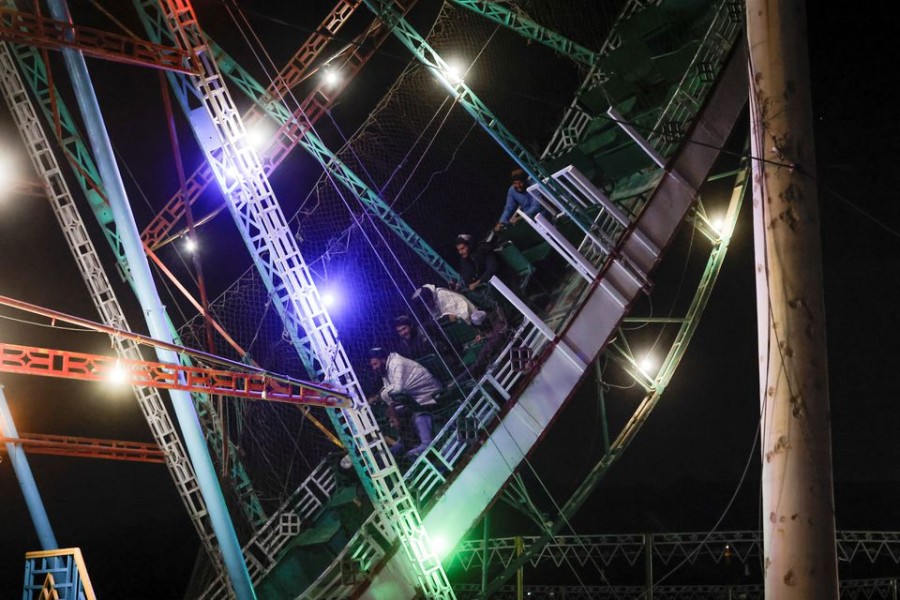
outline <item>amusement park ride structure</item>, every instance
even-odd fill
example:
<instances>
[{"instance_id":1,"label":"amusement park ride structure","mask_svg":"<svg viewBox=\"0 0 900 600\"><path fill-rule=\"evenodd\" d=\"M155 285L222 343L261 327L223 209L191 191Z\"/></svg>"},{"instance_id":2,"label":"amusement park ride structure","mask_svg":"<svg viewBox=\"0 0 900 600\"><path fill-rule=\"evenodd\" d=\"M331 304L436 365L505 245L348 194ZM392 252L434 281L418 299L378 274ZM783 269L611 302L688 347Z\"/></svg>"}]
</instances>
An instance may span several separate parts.
<instances>
[{"instance_id":1,"label":"amusement park ride structure","mask_svg":"<svg viewBox=\"0 0 900 600\"><path fill-rule=\"evenodd\" d=\"M203 31L188 0L133 0L150 42L71 24L64 0L50 1L52 18L19 9L12 0L4 0L0 16L0 85L25 145L103 323L98 324L43 310L43 315L109 333L117 358L0 344L0 371L100 380L124 366L156 445L26 434L2 436L7 448L97 457L165 461L213 569L198 598L456 597L435 539L477 554L463 538L501 493L604 350L647 393L608 450L540 535L502 561L503 573L476 593L503 593L504 582L545 547L557 550L561 530L632 440L663 394L692 336L722 264L748 183L746 160L723 174L713 172L747 101L746 53L741 38L743 4L729 0L704 2L702 36L655 63L660 72L668 59L680 69L655 110L640 124L610 97L614 82L638 86L607 70L630 36L665 36L664 0L626 2L603 47L594 52L499 2L452 1L585 67L588 74L550 144L539 158L520 142L406 17L416 0L341 0L267 87L260 84ZM395 208L318 135L315 123L330 111L343 89L393 34L461 107L534 182L528 192L544 203L548 215L522 219L567 268L557 305L568 305L563 314L544 314L498 277L491 281L494 295L518 316L515 332L488 369L464 387L429 448L407 466L394 458L298 241L268 179L297 145L315 158L329 182L385 227L443 282L457 283L458 274ZM162 264L154 253L174 239L189 236L214 215L193 216L191 207L216 182L289 340L314 384L205 352L185 349L157 297L147 258ZM274 511L263 506L213 396L325 406L331 427L315 423L345 449L374 511L314 575L286 584L292 560L305 557L299 540L325 512L338 487L335 471L323 462ZM164 73L207 161L180 184L180 188L139 234L114 160L83 55L152 68ZM635 356L620 325L634 305L652 289L651 275L685 219L708 240L712 249L686 314L669 321L678 327L661 367L651 374ZM121 269L138 294L152 338L132 334L56 156L64 157ZM326 62L343 65L341 81L317 83L302 101L292 90L324 67L320 55L362 6L378 17ZM582 169L589 145L599 165L612 140L629 151L634 170L621 176L633 193L611 191ZM56 86L46 50L63 51L88 136L86 141ZM720 222L714 224L696 197L711 175L731 178L733 189ZM54 582L52 547L28 558L26 596ZM240 356L247 354L212 315L198 272L201 300L193 306ZM251 126L272 120L277 130L260 149L250 142ZM229 474L223 480L237 499L237 515L224 502L212 462ZM69 575L86 570L79 553L67 552L57 560L67 561ZM177 416L173 422L158 387L191 393L172 397ZM251 98L251 108L241 115L228 84ZM148 344L163 352L155 363L144 359L138 344ZM640 547L650 562L664 540ZM239 519L251 528L237 533L233 521Z\"/></svg>"}]
</instances>

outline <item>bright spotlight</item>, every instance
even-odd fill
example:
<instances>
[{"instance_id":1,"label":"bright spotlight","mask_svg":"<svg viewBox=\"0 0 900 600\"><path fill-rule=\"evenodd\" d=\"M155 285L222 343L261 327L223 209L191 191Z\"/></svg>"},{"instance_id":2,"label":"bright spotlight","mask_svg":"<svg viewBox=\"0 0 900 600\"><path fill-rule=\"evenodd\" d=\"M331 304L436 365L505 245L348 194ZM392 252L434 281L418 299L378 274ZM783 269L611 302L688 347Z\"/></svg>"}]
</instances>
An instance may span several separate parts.
<instances>
[{"instance_id":1,"label":"bright spotlight","mask_svg":"<svg viewBox=\"0 0 900 600\"><path fill-rule=\"evenodd\" d=\"M184 247L187 251L192 253L198 249L198 245L194 238L190 237L185 237Z\"/></svg>"},{"instance_id":2,"label":"bright spotlight","mask_svg":"<svg viewBox=\"0 0 900 600\"><path fill-rule=\"evenodd\" d=\"M337 296L331 291L325 291L322 295L322 302L326 308L331 308L335 306L337 302Z\"/></svg>"},{"instance_id":3,"label":"bright spotlight","mask_svg":"<svg viewBox=\"0 0 900 600\"><path fill-rule=\"evenodd\" d=\"M118 359L117 359L114 367L110 373L109 378L110 383L118 385L124 384L128 380L128 375L127 370L123 367Z\"/></svg>"},{"instance_id":4,"label":"bright spotlight","mask_svg":"<svg viewBox=\"0 0 900 600\"><path fill-rule=\"evenodd\" d=\"M247 133L247 140L251 147L258 151L264 149L270 141L272 136L272 132L270 127L263 121L261 121L248 128Z\"/></svg>"},{"instance_id":5,"label":"bright spotlight","mask_svg":"<svg viewBox=\"0 0 900 600\"><path fill-rule=\"evenodd\" d=\"M461 84L466 70L460 62L456 61L448 62L444 73L449 82L453 85Z\"/></svg>"},{"instance_id":6,"label":"bright spotlight","mask_svg":"<svg viewBox=\"0 0 900 600\"><path fill-rule=\"evenodd\" d=\"M438 558L442 558L449 550L449 545L445 537L440 535L430 536L430 543L433 555Z\"/></svg>"},{"instance_id":7,"label":"bright spotlight","mask_svg":"<svg viewBox=\"0 0 900 600\"><path fill-rule=\"evenodd\" d=\"M338 71L334 69L330 68L324 71L323 79L327 87L333 88L337 86L341 81L341 77Z\"/></svg>"},{"instance_id":8,"label":"bright spotlight","mask_svg":"<svg viewBox=\"0 0 900 600\"><path fill-rule=\"evenodd\" d=\"M13 176L13 166L9 157L4 154L0 154L0 191L5 191L12 186Z\"/></svg>"},{"instance_id":9,"label":"bright spotlight","mask_svg":"<svg viewBox=\"0 0 900 600\"><path fill-rule=\"evenodd\" d=\"M718 233L722 233L722 230L724 226L724 218L720 216L717 216L710 219L710 224L713 229Z\"/></svg>"},{"instance_id":10,"label":"bright spotlight","mask_svg":"<svg viewBox=\"0 0 900 600\"><path fill-rule=\"evenodd\" d=\"M649 353L641 360L640 365L641 370L648 374L653 371L656 367L656 361Z\"/></svg>"}]
</instances>

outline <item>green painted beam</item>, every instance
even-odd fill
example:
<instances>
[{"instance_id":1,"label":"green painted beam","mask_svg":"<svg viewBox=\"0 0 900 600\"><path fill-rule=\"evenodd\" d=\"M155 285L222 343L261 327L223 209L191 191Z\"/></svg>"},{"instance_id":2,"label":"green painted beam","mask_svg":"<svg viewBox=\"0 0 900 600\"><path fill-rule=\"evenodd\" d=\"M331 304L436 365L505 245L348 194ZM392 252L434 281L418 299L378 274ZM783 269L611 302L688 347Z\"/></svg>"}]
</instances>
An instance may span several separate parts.
<instances>
[{"instance_id":1,"label":"green painted beam","mask_svg":"<svg viewBox=\"0 0 900 600\"><path fill-rule=\"evenodd\" d=\"M450 0L455 4L478 14L515 32L525 38L539 43L585 66L592 67L598 62L599 55L574 41L522 15L515 13L505 6L489 0Z\"/></svg>"}]
</instances>

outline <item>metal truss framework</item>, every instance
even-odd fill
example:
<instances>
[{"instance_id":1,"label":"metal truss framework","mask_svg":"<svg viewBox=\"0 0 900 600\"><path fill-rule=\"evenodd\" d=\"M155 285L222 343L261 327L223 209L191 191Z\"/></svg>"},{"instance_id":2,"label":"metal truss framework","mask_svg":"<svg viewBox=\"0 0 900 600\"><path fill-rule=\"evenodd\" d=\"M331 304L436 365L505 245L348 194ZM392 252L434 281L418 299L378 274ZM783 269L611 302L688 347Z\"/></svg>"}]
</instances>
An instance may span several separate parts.
<instances>
[{"instance_id":1,"label":"metal truss framework","mask_svg":"<svg viewBox=\"0 0 900 600\"><path fill-rule=\"evenodd\" d=\"M15 65L7 44L0 42L0 85L36 171L44 183L49 200L84 281L103 322L112 328L130 330L123 311L75 205L74 200ZM170 474L192 522L215 569L222 574L224 568L191 462L158 390L147 387L134 387L134 393L154 439L165 454ZM31 65L32 83L47 80L42 61L32 47L15 45L20 65ZM113 336L111 342L118 356L124 359L143 360L140 349L134 340ZM88 181L83 170L81 180L91 206L109 216L109 210L98 187L83 185ZM45 107L56 99L56 91L32 85L37 97L41 98L40 89L44 91ZM90 155L73 126L78 142L74 147L84 152L80 156L92 166ZM118 240L113 227L103 228L110 242L118 246ZM68 115L61 106L60 113Z\"/></svg>"},{"instance_id":2,"label":"metal truss framework","mask_svg":"<svg viewBox=\"0 0 900 600\"><path fill-rule=\"evenodd\" d=\"M677 146L679 135L689 125L690 117L697 109L697 98L701 98L715 81L710 75L718 70L726 59L743 25L742 3L737 0L720 0L715 15L700 44L684 76L660 113L655 123L644 132L648 141L658 154L664 157L669 156ZM608 76L598 70L595 64L589 72L564 115L562 121L541 156L542 160L557 158L574 148L583 138L588 126L594 118L579 103L579 98L588 91L604 84ZM662 0L629 0L613 27L604 45L598 53L601 58L621 45L618 29L623 21L647 6L661 4Z\"/></svg>"},{"instance_id":3,"label":"metal truss framework","mask_svg":"<svg viewBox=\"0 0 900 600\"><path fill-rule=\"evenodd\" d=\"M301 80L304 72L297 72L297 60L291 60L266 89L257 82L220 48L210 40L211 49L217 61L224 61L229 67L223 73L256 103L241 118L248 129L263 123L267 116L277 122L279 127L262 151L262 165L267 177L277 168L294 148L300 146L316 159L329 176L344 186L366 211L386 225L447 283L459 281L459 274L393 210L387 203L329 149L313 130L315 124L329 109L343 90L377 51L390 34L389 27L377 20L328 62L340 69L340 82L332 86L323 80L298 104L298 108L292 112L282 103L289 88ZM206 162L189 177L184 193L178 191L142 233L143 242L151 248L161 245L185 213L185 202L193 204L214 179L212 168ZM416 0L397 1L401 12L409 10ZM339 3L332 15L346 11L345 3ZM307 68L311 60L304 60L299 62ZM308 43L294 57L303 55Z\"/></svg>"},{"instance_id":4,"label":"metal truss framework","mask_svg":"<svg viewBox=\"0 0 900 600\"><path fill-rule=\"evenodd\" d=\"M106 197L101 177L92 156L62 99L53 86L48 67L38 52L30 46L13 44L12 51L21 71L55 136L87 200L91 210L113 252L124 279L130 280L130 270ZM27 102L27 95L21 85L21 78L14 80L9 78L10 90L22 90L14 95L22 119L20 129L33 156L39 157L41 166L52 183L50 197L52 206L103 322L118 329L128 329L123 312L104 272L99 258L63 179L37 118L29 116L34 110ZM267 519L235 447L223 437L219 418L208 398L201 395L193 395L194 403L207 435L209 443L231 479L243 513L251 524L263 524ZM134 388L152 430L158 426L167 432L171 424L168 415L162 421L153 416L159 414L156 406L163 407L157 391L152 388ZM205 510L195 485L186 487L194 492L185 496L182 484L176 483L194 521L195 506ZM121 357L138 360L142 357L136 347L132 350L127 342L114 338L114 346ZM229 444L227 466L223 458L224 442ZM170 323L173 339L178 340L177 332ZM7 7L14 8L13 0L4 0Z\"/></svg>"},{"instance_id":5,"label":"metal truss framework","mask_svg":"<svg viewBox=\"0 0 900 600\"><path fill-rule=\"evenodd\" d=\"M26 553L25 580L23 593L25 598L39 598L44 599L59 598L61 589L63 598L83 598L87 600L97 600L90 580L83 556L79 548L68 548L55 550L31 552Z\"/></svg>"},{"instance_id":6,"label":"metal truss framework","mask_svg":"<svg viewBox=\"0 0 900 600\"><path fill-rule=\"evenodd\" d=\"M455 4L478 14L515 32L525 38L542 44L567 57L585 66L594 67L600 55L564 36L539 24L532 20L511 10L498 2L489 0L450 0Z\"/></svg>"},{"instance_id":7,"label":"metal truss framework","mask_svg":"<svg viewBox=\"0 0 900 600\"><path fill-rule=\"evenodd\" d=\"M664 565L691 564L704 560L717 564L727 560L734 560L739 562L760 561L763 554L763 539L760 531L723 531L719 532L699 532L570 536L558 536L539 553L530 557L529 564L536 567L550 563L557 567L581 566L610 566L623 561L632 566L647 558L648 550L654 560ZM900 531L838 531L836 542L839 561L849 563L859 558L873 564L886 561L900 565ZM520 541L533 544L538 538L534 536L522 538L499 538L488 540L486 554L483 540L472 540L459 544L449 565L457 565L465 571L484 568L484 560L507 567L515 563ZM760 585L704 585L652 586L652 598L680 599L764 598L764 587ZM525 587L525 591L540 597L589 598L630 598L646 595L647 586L569 586L536 585ZM895 578L841 580L841 598L896 598L899 581ZM453 586L460 598L483 598L480 584ZM515 595L516 586L503 586L496 589L491 598L511 598Z\"/></svg>"},{"instance_id":8,"label":"metal truss framework","mask_svg":"<svg viewBox=\"0 0 900 600\"><path fill-rule=\"evenodd\" d=\"M86 458L92 458L149 463L166 463L165 455L157 444L59 435L21 433L18 438L0 437L0 444L16 444L26 449L29 454L36 454Z\"/></svg>"},{"instance_id":9,"label":"metal truss framework","mask_svg":"<svg viewBox=\"0 0 900 600\"><path fill-rule=\"evenodd\" d=\"M353 397L355 410L342 410L336 424L343 437L352 439L353 459L372 496L373 504L400 540L426 596L436 598L451 598L453 593L439 560L435 556L417 509L382 436L306 264L298 249L256 153L248 143L242 123L189 2L172 0L157 2L134 0L143 21L150 31L168 31L178 47L191 53L202 76L189 76L189 84L216 126L222 146L221 156L206 153L228 201L230 211L263 278L274 292L272 300L282 305L284 313L293 312L310 342L326 379L348 390Z\"/></svg>"},{"instance_id":10,"label":"metal truss framework","mask_svg":"<svg viewBox=\"0 0 900 600\"><path fill-rule=\"evenodd\" d=\"M187 57L183 51L173 47L169 47L126 36L55 20L47 17L19 11L14 8L0 8L0 40L55 50L63 48L74 48L89 56L127 64L181 72L189 72Z\"/></svg>"},{"instance_id":11,"label":"metal truss framework","mask_svg":"<svg viewBox=\"0 0 900 600\"><path fill-rule=\"evenodd\" d=\"M669 585L652 587L652 600L721 600L725 598L747 600L764 600L764 587L760 585ZM625 598L649 598L648 588L637 586L579 586L525 585L522 590L529 598L558 598L568 600L621 600ZM887 600L897 598L898 588L898 579L894 578L859 580L841 580L840 585L840 597L844 600L871 600L875 598ZM473 584L453 586L459 599L473 599L481 597L480 586ZM500 589L491 597L495 600L516 600L521 597L516 586L509 585Z\"/></svg>"},{"instance_id":12,"label":"metal truss framework","mask_svg":"<svg viewBox=\"0 0 900 600\"><path fill-rule=\"evenodd\" d=\"M194 393L219 395L239 398L319 406L330 408L350 408L349 397L338 398L340 394L324 396L319 391L312 391L301 382L288 383L282 376L277 379L265 374L249 373L140 360L122 359L109 356L0 343L0 372L46 376L84 381L109 382L187 391Z\"/></svg>"},{"instance_id":13,"label":"metal truss framework","mask_svg":"<svg viewBox=\"0 0 900 600\"><path fill-rule=\"evenodd\" d=\"M692 564L700 558L718 563L726 558L726 554L741 562L761 557L763 540L760 531L735 531L557 536L538 553L529 558L529 564L534 567L550 562L559 568L571 563L581 566L596 564L607 566L617 561L623 561L632 566L645 556L648 548L652 549L654 559L665 565L686 561ZM875 563L880 560L889 560L895 564L900 564L900 531L849 531L838 531L836 542L839 559L845 563L860 558ZM517 556L516 543L520 539L529 546L540 540L538 536L525 536L518 538L495 538L488 541L487 552L488 564L499 564L507 568ZM485 555L482 539L462 542L456 549L450 563L466 570L483 568Z\"/></svg>"}]
</instances>

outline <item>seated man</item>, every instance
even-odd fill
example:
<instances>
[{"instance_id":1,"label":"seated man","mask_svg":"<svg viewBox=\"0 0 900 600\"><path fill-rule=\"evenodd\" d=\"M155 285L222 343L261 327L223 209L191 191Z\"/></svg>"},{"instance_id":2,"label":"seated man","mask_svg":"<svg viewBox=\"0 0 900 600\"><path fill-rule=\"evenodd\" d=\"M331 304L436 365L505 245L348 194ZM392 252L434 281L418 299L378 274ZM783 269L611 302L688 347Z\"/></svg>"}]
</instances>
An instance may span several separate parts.
<instances>
[{"instance_id":1,"label":"seated man","mask_svg":"<svg viewBox=\"0 0 900 600\"><path fill-rule=\"evenodd\" d=\"M412 297L413 300L418 299L422 300L432 317L437 320L444 316L448 317L451 321L462 320L469 324L471 323L471 313L476 310L474 304L461 294L444 288L439 288L431 284L426 284L417 290Z\"/></svg>"},{"instance_id":2,"label":"seated man","mask_svg":"<svg viewBox=\"0 0 900 600\"><path fill-rule=\"evenodd\" d=\"M471 291L480 285L485 284L498 272L498 263L491 247L487 244L483 243L476 246L471 235L467 234L461 234L457 236L455 245L460 258L459 273L466 288Z\"/></svg>"},{"instance_id":3,"label":"seated man","mask_svg":"<svg viewBox=\"0 0 900 600\"><path fill-rule=\"evenodd\" d=\"M404 357L415 360L427 355L436 353L435 349L414 321L407 315L401 315L393 319L392 323L398 338L396 344L397 352Z\"/></svg>"},{"instance_id":4,"label":"seated man","mask_svg":"<svg viewBox=\"0 0 900 600\"><path fill-rule=\"evenodd\" d=\"M517 210L521 210L525 214L532 218L543 211L543 207L537 199L530 195L527 191L528 176L522 169L514 169L511 174L512 184L508 190L504 209L494 229L496 232L516 221L515 214Z\"/></svg>"},{"instance_id":5,"label":"seated man","mask_svg":"<svg viewBox=\"0 0 900 600\"><path fill-rule=\"evenodd\" d=\"M474 341L479 352L469 368L472 374L479 377L495 357L499 350L507 341L507 324L505 316L498 307L489 312L479 310L472 314L472 324L479 331Z\"/></svg>"},{"instance_id":6,"label":"seated man","mask_svg":"<svg viewBox=\"0 0 900 600\"><path fill-rule=\"evenodd\" d=\"M384 387L378 395L369 398L370 403L380 399L385 402L396 417L409 416L419 438L419 445L406 452L406 456L417 456L426 449L433 439L433 420L431 411L437 404L433 396L443 387L430 372L415 361L405 358L394 352L389 353L381 347L370 349L369 360L371 369L382 378ZM398 457L407 449L402 439L390 447L391 453ZM408 406L397 402L398 395L405 395L411 397L412 405Z\"/></svg>"}]
</instances>

